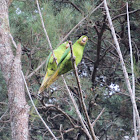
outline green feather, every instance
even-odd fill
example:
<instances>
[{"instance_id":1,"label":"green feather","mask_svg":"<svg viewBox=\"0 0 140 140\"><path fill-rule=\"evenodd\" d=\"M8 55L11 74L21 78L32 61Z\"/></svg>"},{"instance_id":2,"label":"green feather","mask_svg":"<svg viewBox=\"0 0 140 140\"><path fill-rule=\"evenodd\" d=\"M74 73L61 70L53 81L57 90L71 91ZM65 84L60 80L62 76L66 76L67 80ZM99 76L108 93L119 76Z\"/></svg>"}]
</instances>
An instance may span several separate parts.
<instances>
[{"instance_id":1,"label":"green feather","mask_svg":"<svg viewBox=\"0 0 140 140\"><path fill-rule=\"evenodd\" d=\"M44 91L47 86L47 83L51 76L53 75L57 68L57 65L55 61L54 63L54 58L52 54L52 53L51 51L46 62L46 66L45 70L46 68L46 73L43 80L40 88L38 93L40 93ZM68 40L67 42L66 42L62 44L56 49L54 50L54 54L56 58L58 63L59 63L62 56L65 51L69 46Z\"/></svg>"},{"instance_id":2,"label":"green feather","mask_svg":"<svg viewBox=\"0 0 140 140\"><path fill-rule=\"evenodd\" d=\"M75 57L76 65L78 65L81 61L83 56L83 52L88 39L87 36L81 36L83 37L79 37L81 38L77 40L72 47L73 49L73 54ZM66 50L61 59L59 64L58 65L59 71L59 75L64 74L72 69L71 55L70 48L67 50ZM83 44L82 42L83 38L86 38L86 40Z\"/></svg>"},{"instance_id":3,"label":"green feather","mask_svg":"<svg viewBox=\"0 0 140 140\"><path fill-rule=\"evenodd\" d=\"M72 69L71 55L70 48L68 48L64 53L61 58L58 64L58 68L57 69L54 73L50 78L48 81L48 84L47 82L48 86L47 87L53 83L59 76L66 73ZM88 40L88 37L86 36L81 36L83 37L79 37L81 38L77 40L72 47L73 49L73 54L75 57L76 65L78 65L81 61L83 56L83 52L86 44Z\"/></svg>"}]
</instances>

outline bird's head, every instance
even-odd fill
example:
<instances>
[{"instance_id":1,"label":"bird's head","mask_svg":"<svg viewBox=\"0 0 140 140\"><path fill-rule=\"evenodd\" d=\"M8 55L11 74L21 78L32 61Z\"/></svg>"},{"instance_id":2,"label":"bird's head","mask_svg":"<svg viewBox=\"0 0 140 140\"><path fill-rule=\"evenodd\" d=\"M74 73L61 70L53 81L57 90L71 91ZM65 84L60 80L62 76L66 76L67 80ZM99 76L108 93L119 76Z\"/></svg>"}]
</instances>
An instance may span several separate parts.
<instances>
[{"instance_id":1,"label":"bird's head","mask_svg":"<svg viewBox=\"0 0 140 140\"><path fill-rule=\"evenodd\" d=\"M78 41L79 44L83 46L85 46L88 40L88 37L84 35L80 37Z\"/></svg>"},{"instance_id":2,"label":"bird's head","mask_svg":"<svg viewBox=\"0 0 140 140\"><path fill-rule=\"evenodd\" d=\"M68 41L64 42L64 44L66 48L66 49L70 47L70 45Z\"/></svg>"}]
</instances>

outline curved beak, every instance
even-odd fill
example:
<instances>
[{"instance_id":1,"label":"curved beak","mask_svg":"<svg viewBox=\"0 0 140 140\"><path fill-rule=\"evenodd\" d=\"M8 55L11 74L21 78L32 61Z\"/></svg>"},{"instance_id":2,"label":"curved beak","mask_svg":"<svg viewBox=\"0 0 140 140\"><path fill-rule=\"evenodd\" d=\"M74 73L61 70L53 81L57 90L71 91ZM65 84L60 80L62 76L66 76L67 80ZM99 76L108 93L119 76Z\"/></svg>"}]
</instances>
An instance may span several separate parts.
<instances>
[{"instance_id":1,"label":"curved beak","mask_svg":"<svg viewBox=\"0 0 140 140\"><path fill-rule=\"evenodd\" d=\"M87 38L88 37L85 37L81 40L84 42L86 42Z\"/></svg>"},{"instance_id":2,"label":"curved beak","mask_svg":"<svg viewBox=\"0 0 140 140\"><path fill-rule=\"evenodd\" d=\"M69 42L66 46L66 49L70 47Z\"/></svg>"}]
</instances>

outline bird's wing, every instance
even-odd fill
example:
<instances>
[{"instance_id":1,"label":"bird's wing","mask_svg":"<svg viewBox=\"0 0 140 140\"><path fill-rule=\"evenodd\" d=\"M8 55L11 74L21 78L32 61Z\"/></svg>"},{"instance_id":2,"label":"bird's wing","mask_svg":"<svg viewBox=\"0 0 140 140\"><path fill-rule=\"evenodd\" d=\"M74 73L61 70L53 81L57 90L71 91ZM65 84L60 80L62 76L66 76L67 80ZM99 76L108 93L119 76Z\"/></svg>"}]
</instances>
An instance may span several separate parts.
<instances>
[{"instance_id":1,"label":"bird's wing","mask_svg":"<svg viewBox=\"0 0 140 140\"><path fill-rule=\"evenodd\" d=\"M58 68L59 67L65 58L66 58L70 51L70 48L66 49L66 50L62 56L58 64Z\"/></svg>"},{"instance_id":2,"label":"bird's wing","mask_svg":"<svg viewBox=\"0 0 140 140\"><path fill-rule=\"evenodd\" d=\"M52 53L51 51L46 62L45 71L47 71L48 64L52 55Z\"/></svg>"}]
</instances>

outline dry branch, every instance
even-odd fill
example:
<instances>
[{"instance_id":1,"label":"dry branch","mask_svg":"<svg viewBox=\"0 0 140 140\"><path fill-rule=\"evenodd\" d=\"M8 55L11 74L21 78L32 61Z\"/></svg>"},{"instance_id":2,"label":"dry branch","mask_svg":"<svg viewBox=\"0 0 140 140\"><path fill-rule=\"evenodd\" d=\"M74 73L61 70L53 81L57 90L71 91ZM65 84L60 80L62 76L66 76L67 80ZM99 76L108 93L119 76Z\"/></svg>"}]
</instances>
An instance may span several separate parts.
<instances>
[{"instance_id":1,"label":"dry branch","mask_svg":"<svg viewBox=\"0 0 140 140\"><path fill-rule=\"evenodd\" d=\"M77 125L74 123L76 120L72 118L65 112L59 107L52 104L44 104L43 102L43 106L45 106L45 108L53 108L57 111L64 115L69 121L73 127L72 129L71 127L72 131L75 129L81 129L86 135L86 133L82 127ZM69 131L65 130L65 134L66 133Z\"/></svg>"},{"instance_id":2,"label":"dry branch","mask_svg":"<svg viewBox=\"0 0 140 140\"><path fill-rule=\"evenodd\" d=\"M90 139L91 140L92 140L92 139L91 135L90 135L88 130L85 124L85 121L84 121L82 116L75 101L74 98L71 93L64 78L62 75L62 78L63 80L67 90L70 97L70 99L71 99L77 114L84 129L87 135Z\"/></svg>"},{"instance_id":3,"label":"dry branch","mask_svg":"<svg viewBox=\"0 0 140 140\"><path fill-rule=\"evenodd\" d=\"M71 118L70 119L69 114L68 116L66 112L65 112L60 108L52 104L44 104L46 108L51 108L51 107L56 109L58 111L62 113L70 122L75 129L76 126L73 122Z\"/></svg>"},{"instance_id":4,"label":"dry branch","mask_svg":"<svg viewBox=\"0 0 140 140\"><path fill-rule=\"evenodd\" d=\"M49 37L45 28L45 26L41 12L40 7L38 1L39 0L36 0L37 5L39 13L40 16L43 29L46 36L46 38L48 42L50 48L52 52L53 57L56 63L57 64L58 64L57 61L56 57L55 57L51 43Z\"/></svg>"},{"instance_id":5,"label":"dry branch","mask_svg":"<svg viewBox=\"0 0 140 140\"><path fill-rule=\"evenodd\" d=\"M136 113L136 117L138 125L138 128L140 128L140 121L139 114L136 103L134 96L133 98L133 93L130 82L127 71L125 65L122 55L118 41L115 33L115 29L114 29L113 25L109 11L106 0L104 0L104 5L106 12L108 20L112 34L114 40L115 46L116 44L116 49L119 56L121 65L122 67L125 80L126 84L127 87L129 92L132 104L132 105L134 108Z\"/></svg>"},{"instance_id":6,"label":"dry branch","mask_svg":"<svg viewBox=\"0 0 140 140\"><path fill-rule=\"evenodd\" d=\"M23 72L22 73L22 74L24 81L27 91L28 95L35 110L37 114L47 129L55 140L57 140L57 139L49 127L43 119L37 109L33 101L30 93L25 79Z\"/></svg>"},{"instance_id":7,"label":"dry branch","mask_svg":"<svg viewBox=\"0 0 140 140\"><path fill-rule=\"evenodd\" d=\"M127 14L127 13L123 13L121 14L120 14L116 16L113 18L112 17L112 21L113 21L122 16L126 16ZM140 9L136 9L138 10L130 11L128 14L132 14L140 11Z\"/></svg>"},{"instance_id":8,"label":"dry branch","mask_svg":"<svg viewBox=\"0 0 140 140\"><path fill-rule=\"evenodd\" d=\"M132 48L131 39L130 26L129 17L128 6L128 2L126 3L127 13L127 18L128 32L129 43L130 51L131 64L132 76L132 87L133 97L135 100L135 79L134 70L133 57ZM134 134L135 140L138 140L137 134L136 121L136 113L133 105L133 120L134 130ZM140 128L138 129L140 130ZM140 131L138 132L140 133Z\"/></svg>"},{"instance_id":9,"label":"dry branch","mask_svg":"<svg viewBox=\"0 0 140 140\"><path fill-rule=\"evenodd\" d=\"M94 126L99 119L103 113L105 109L106 108L103 108L99 115L97 117L92 124L92 127L94 127Z\"/></svg>"},{"instance_id":10,"label":"dry branch","mask_svg":"<svg viewBox=\"0 0 140 140\"><path fill-rule=\"evenodd\" d=\"M83 15L84 15L84 13L77 5L72 2L68 0L64 1L61 2L65 3L69 3L70 4Z\"/></svg>"},{"instance_id":11,"label":"dry branch","mask_svg":"<svg viewBox=\"0 0 140 140\"><path fill-rule=\"evenodd\" d=\"M72 42L69 41L70 46L71 54L72 63L73 67L77 82L78 88L80 94L80 98L83 110L88 124L89 129L91 133L92 139L95 140L96 140L96 138L93 128L91 124L90 118L89 118L88 114L84 100L81 87L80 80L78 75L77 68L75 61L75 56L73 55Z\"/></svg>"}]
</instances>

